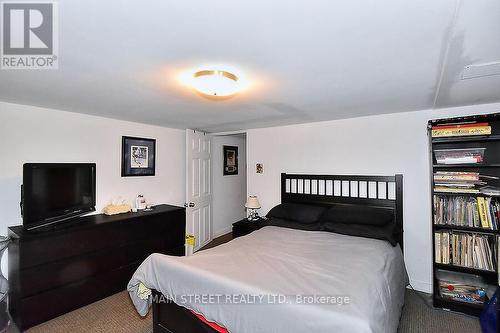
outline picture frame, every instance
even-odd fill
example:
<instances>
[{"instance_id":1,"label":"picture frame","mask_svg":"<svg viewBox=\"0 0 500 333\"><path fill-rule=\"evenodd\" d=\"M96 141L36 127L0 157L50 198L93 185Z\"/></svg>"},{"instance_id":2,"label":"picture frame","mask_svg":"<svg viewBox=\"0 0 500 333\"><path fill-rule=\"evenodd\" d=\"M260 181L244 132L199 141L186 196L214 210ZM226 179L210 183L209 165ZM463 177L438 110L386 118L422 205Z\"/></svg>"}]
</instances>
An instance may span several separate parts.
<instances>
[{"instance_id":1,"label":"picture frame","mask_svg":"<svg viewBox=\"0 0 500 333\"><path fill-rule=\"evenodd\" d=\"M126 136L122 136L122 150L121 173L121 177L142 176L155 176L156 148L156 140L154 139Z\"/></svg>"},{"instance_id":2,"label":"picture frame","mask_svg":"<svg viewBox=\"0 0 500 333\"><path fill-rule=\"evenodd\" d=\"M261 163L257 163L256 166L256 173L258 174L262 174L263 172L263 164Z\"/></svg>"},{"instance_id":3,"label":"picture frame","mask_svg":"<svg viewBox=\"0 0 500 333\"><path fill-rule=\"evenodd\" d=\"M238 173L238 147L236 146L228 146L224 145L223 148L223 174L224 176L231 175L237 175Z\"/></svg>"}]
</instances>

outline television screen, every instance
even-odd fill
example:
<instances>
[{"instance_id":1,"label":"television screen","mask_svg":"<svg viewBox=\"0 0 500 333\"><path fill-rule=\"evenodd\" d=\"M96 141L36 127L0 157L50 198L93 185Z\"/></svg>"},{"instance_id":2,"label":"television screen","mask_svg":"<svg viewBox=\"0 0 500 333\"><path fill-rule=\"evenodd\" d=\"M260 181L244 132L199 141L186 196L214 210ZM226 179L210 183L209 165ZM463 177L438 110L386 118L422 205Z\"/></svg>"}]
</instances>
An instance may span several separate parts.
<instances>
[{"instance_id":1,"label":"television screen","mask_svg":"<svg viewBox=\"0 0 500 333\"><path fill-rule=\"evenodd\" d=\"M26 229L32 229L37 227L62 221L95 210L95 185L96 165L92 163L83 164L77 163L50 164L38 163L26 163L23 169L23 196L22 200L23 210L23 224Z\"/></svg>"}]
</instances>

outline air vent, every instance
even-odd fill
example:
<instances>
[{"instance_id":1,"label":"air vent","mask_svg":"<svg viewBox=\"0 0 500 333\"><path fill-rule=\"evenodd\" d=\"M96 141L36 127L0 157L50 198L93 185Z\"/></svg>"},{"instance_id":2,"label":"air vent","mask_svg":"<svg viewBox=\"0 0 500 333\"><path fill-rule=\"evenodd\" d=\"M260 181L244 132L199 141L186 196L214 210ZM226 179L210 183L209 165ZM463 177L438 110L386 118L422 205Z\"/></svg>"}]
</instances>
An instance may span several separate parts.
<instances>
[{"instance_id":1,"label":"air vent","mask_svg":"<svg viewBox=\"0 0 500 333\"><path fill-rule=\"evenodd\" d=\"M477 78L496 75L500 75L500 61L498 62L493 62L480 64L476 64L465 66L462 75L462 80Z\"/></svg>"}]
</instances>

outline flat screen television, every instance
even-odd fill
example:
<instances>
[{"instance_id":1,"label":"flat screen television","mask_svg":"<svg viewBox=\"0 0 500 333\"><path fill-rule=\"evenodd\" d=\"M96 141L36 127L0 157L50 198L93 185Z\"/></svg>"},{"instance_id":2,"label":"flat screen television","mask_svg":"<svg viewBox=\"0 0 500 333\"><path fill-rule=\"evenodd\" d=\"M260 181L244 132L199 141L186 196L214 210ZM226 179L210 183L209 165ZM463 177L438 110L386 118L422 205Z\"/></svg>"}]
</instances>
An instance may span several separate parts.
<instances>
[{"instance_id":1,"label":"flat screen television","mask_svg":"<svg viewBox=\"0 0 500 333\"><path fill-rule=\"evenodd\" d=\"M23 167L23 179L21 207L24 228L29 230L61 222L95 210L96 196L96 163L26 163Z\"/></svg>"}]
</instances>

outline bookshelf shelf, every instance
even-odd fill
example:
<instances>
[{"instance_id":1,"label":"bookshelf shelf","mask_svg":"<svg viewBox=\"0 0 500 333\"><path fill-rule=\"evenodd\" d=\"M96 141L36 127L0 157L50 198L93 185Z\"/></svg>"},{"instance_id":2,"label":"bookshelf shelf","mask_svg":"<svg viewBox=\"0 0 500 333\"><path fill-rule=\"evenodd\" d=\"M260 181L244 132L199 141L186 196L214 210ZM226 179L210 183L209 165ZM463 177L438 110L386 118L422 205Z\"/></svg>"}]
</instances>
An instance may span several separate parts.
<instances>
[{"instance_id":1,"label":"bookshelf shelf","mask_svg":"<svg viewBox=\"0 0 500 333\"><path fill-rule=\"evenodd\" d=\"M500 201L500 197L499 196L489 195L481 193L456 193L438 192L434 192L435 195L442 196L459 196L464 197L462 196L477 197L485 197L498 198Z\"/></svg>"},{"instance_id":2,"label":"bookshelf shelf","mask_svg":"<svg viewBox=\"0 0 500 333\"><path fill-rule=\"evenodd\" d=\"M500 164L435 164L434 163L433 168L437 169L441 169L454 168L452 169L461 168L469 169L480 168L500 168Z\"/></svg>"},{"instance_id":3,"label":"bookshelf shelf","mask_svg":"<svg viewBox=\"0 0 500 333\"><path fill-rule=\"evenodd\" d=\"M498 274L494 271L485 270L473 268L462 266L445 264L435 263L435 265L438 269L442 269L450 271L465 273L467 273L477 275L487 275L491 277L497 276L495 275Z\"/></svg>"},{"instance_id":4,"label":"bookshelf shelf","mask_svg":"<svg viewBox=\"0 0 500 333\"><path fill-rule=\"evenodd\" d=\"M481 136L459 137L452 137L434 138L432 139L432 143L456 143L469 142L490 141L500 141L500 135L492 135L488 136Z\"/></svg>"},{"instance_id":5,"label":"bookshelf shelf","mask_svg":"<svg viewBox=\"0 0 500 333\"><path fill-rule=\"evenodd\" d=\"M435 303L441 308L453 311L460 312L464 312L475 316L479 316L483 308L483 305L467 303L465 302L455 301L450 299L446 299L439 296L435 297Z\"/></svg>"},{"instance_id":6,"label":"bookshelf shelf","mask_svg":"<svg viewBox=\"0 0 500 333\"><path fill-rule=\"evenodd\" d=\"M500 188L500 113L494 114L433 120L429 121L428 125L429 147L431 174L431 211L433 279L433 303L435 307L442 308L478 316L482 309L482 305L468 303L440 297L439 288L439 278L446 282L442 273L447 272L445 276L454 275L469 277L471 282L478 277L486 284L490 286L497 286L499 281L498 258L500 231L479 227L473 227L445 224L436 224L434 220L435 215L438 222L453 221L458 220L470 225L477 225L480 217L483 225L484 218L490 221L490 226L494 223L498 224L500 215L496 202L500 202L500 197L478 193L446 193L434 191L434 173L441 172L436 185L440 187L447 186L456 190L464 187L464 183L478 190L482 186L490 186L494 188ZM491 135L432 138L432 127L451 125L447 127L440 127L439 131L457 124L482 124L491 128ZM437 157L445 150L472 150L478 148L485 150L483 159L479 163L455 164L437 164ZM476 267L493 267L493 270L481 269L441 263L451 262L452 257L463 262L474 262ZM460 178L463 174L458 173L466 173L467 177ZM491 251L490 255L485 255L485 251ZM473 173L474 180L468 178ZM464 128L473 125L460 125ZM470 219L475 219L473 224Z\"/></svg>"},{"instance_id":7,"label":"bookshelf shelf","mask_svg":"<svg viewBox=\"0 0 500 333\"><path fill-rule=\"evenodd\" d=\"M444 303L460 305L465 305L473 307L482 310L484 305L471 303L456 301L451 299L444 298L440 296L439 295L439 300Z\"/></svg>"},{"instance_id":8,"label":"bookshelf shelf","mask_svg":"<svg viewBox=\"0 0 500 333\"><path fill-rule=\"evenodd\" d=\"M433 226L435 230L454 230L458 231L469 232L487 234L491 234L493 235L500 234L498 230L485 229L487 228L471 227L461 226L446 224L434 224Z\"/></svg>"}]
</instances>

